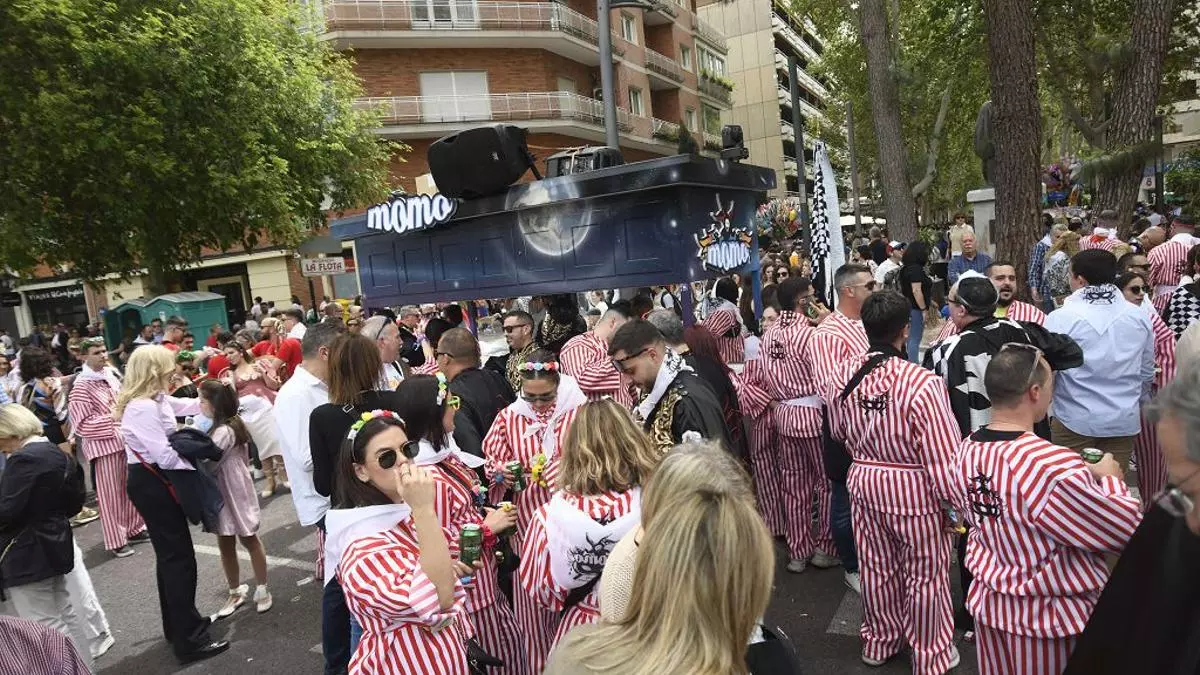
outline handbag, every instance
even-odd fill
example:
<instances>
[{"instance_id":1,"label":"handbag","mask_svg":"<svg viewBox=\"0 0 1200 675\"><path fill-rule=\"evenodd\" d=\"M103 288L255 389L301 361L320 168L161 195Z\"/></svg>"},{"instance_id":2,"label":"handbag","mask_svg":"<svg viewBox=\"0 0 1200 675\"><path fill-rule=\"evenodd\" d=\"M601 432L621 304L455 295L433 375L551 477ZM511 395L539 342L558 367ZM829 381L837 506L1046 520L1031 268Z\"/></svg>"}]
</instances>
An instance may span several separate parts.
<instances>
[{"instance_id":1,"label":"handbag","mask_svg":"<svg viewBox=\"0 0 1200 675\"><path fill-rule=\"evenodd\" d=\"M746 664L751 675L801 675L800 662L793 643L780 627L761 625L763 641L749 645L746 655Z\"/></svg>"},{"instance_id":2,"label":"handbag","mask_svg":"<svg viewBox=\"0 0 1200 675\"><path fill-rule=\"evenodd\" d=\"M468 638L465 643L466 645L468 665L471 675L487 675L487 669L494 667L502 667L505 665L503 661L491 655L485 651L475 638Z\"/></svg>"}]
</instances>

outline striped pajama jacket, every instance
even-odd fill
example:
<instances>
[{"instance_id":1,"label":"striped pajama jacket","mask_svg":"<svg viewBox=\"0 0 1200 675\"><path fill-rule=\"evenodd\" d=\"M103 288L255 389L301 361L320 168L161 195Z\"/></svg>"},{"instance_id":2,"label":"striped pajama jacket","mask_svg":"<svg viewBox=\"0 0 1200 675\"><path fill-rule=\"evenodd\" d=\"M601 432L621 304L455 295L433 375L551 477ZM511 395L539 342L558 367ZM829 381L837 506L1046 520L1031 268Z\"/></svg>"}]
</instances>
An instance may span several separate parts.
<instances>
[{"instance_id":1,"label":"striped pajama jacket","mask_svg":"<svg viewBox=\"0 0 1200 675\"><path fill-rule=\"evenodd\" d=\"M1014 321L1035 323L1039 325L1044 325L1046 316L1043 311L1030 304L1014 300L1009 307L1006 315L1002 317L997 314L997 318L1006 318ZM958 328L951 320L946 320L934 342L939 342L959 332Z\"/></svg>"},{"instance_id":2,"label":"striped pajama jacket","mask_svg":"<svg viewBox=\"0 0 1200 675\"><path fill-rule=\"evenodd\" d=\"M560 351L559 360L564 373L576 379L579 386L590 400L596 400L604 396L610 396L619 404L628 409L632 409L635 401L631 393L631 382L628 377L618 372L613 365L612 360L608 355L606 343L591 331L571 338Z\"/></svg>"},{"instance_id":3,"label":"striped pajama jacket","mask_svg":"<svg viewBox=\"0 0 1200 675\"><path fill-rule=\"evenodd\" d=\"M1158 442L1156 426L1143 415L1140 432L1135 439L1133 451L1137 466L1137 478L1140 497L1145 511L1153 506L1153 500L1165 487L1167 480L1167 466ZM1176 369L1175 342L1174 334L1157 313L1151 313L1151 322L1154 335L1154 343L1156 372L1152 387L1154 396L1174 378Z\"/></svg>"}]
</instances>

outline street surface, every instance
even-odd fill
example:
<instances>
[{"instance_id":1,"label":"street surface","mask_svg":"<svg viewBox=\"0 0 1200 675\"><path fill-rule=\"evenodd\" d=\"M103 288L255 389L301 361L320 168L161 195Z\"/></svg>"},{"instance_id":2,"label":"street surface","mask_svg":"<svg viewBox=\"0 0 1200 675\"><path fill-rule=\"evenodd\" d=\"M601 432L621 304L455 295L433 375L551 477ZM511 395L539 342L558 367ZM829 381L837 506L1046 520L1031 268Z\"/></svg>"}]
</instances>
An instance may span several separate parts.
<instances>
[{"instance_id":1,"label":"street surface","mask_svg":"<svg viewBox=\"0 0 1200 675\"><path fill-rule=\"evenodd\" d=\"M312 529L298 526L289 494L285 493L263 501L263 524L260 533L270 560L270 587L275 598L272 611L258 616L250 601L229 618L214 625L213 637L232 640L229 652L185 668L178 665L162 637L155 581L153 552L148 544L136 546L137 555L118 560L103 550L100 522L95 522L75 530L95 586L117 642L111 651L96 662L97 673L108 675L286 673L293 675L320 673L320 587L313 579L316 540ZM780 627L793 639L799 651L805 675L897 674L911 672L906 657L901 656L881 668L870 668L860 663L858 630L860 611L858 596L843 586L841 570L809 570L799 576L785 572L781 545L775 594L766 620ZM193 530L200 576L196 603L202 613L214 613L223 603L226 590L214 536ZM974 647L959 644L963 663L954 673L975 675ZM248 560L243 560L242 581L254 586Z\"/></svg>"}]
</instances>

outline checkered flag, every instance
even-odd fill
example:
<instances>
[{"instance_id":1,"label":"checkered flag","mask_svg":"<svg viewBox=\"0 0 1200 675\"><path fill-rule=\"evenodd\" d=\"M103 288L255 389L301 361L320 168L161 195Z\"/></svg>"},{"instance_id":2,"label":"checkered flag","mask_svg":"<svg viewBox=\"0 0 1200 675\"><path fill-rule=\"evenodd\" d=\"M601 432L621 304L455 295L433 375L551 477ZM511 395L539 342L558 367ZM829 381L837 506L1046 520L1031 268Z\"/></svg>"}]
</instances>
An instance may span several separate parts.
<instances>
[{"instance_id":1,"label":"checkered flag","mask_svg":"<svg viewBox=\"0 0 1200 675\"><path fill-rule=\"evenodd\" d=\"M833 276L836 270L846 262L840 226L840 211L837 200L836 184L826 145L821 140L814 143L814 188L812 196L811 241L811 252L814 292L830 309L835 306L836 294L833 284Z\"/></svg>"}]
</instances>

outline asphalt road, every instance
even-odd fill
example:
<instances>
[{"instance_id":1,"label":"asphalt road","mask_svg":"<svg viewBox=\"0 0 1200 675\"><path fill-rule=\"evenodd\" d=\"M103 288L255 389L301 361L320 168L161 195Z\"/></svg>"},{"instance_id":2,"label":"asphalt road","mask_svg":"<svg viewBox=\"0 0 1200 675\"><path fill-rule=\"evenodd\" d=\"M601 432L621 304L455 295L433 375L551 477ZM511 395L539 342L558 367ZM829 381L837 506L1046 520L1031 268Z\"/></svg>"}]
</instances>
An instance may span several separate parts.
<instances>
[{"instance_id":1,"label":"asphalt road","mask_svg":"<svg viewBox=\"0 0 1200 675\"><path fill-rule=\"evenodd\" d=\"M286 493L264 501L262 536L270 561L270 583L275 607L263 616L254 613L251 602L213 628L214 637L232 640L232 648L223 655L185 668L178 665L161 635L152 549L147 545L136 546L137 555L117 560L103 550L99 521L75 530L95 586L117 642L112 650L96 662L97 673L108 675L133 675L169 673L221 674L282 673L301 675L321 672L320 639L320 587L313 579L316 539L311 529L298 525L290 498ZM766 618L792 637L800 653L805 675L876 673L906 673L911 669L904 655L879 668L869 668L859 661L860 643L857 634L861 613L858 596L844 587L840 570L809 570L797 576L783 570L785 561L781 547L775 594ZM225 588L214 536L193 531L199 568L198 607L202 613L214 613L223 603ZM954 673L976 674L973 646L959 644L964 663ZM242 581L253 584L248 561L243 560Z\"/></svg>"}]
</instances>

